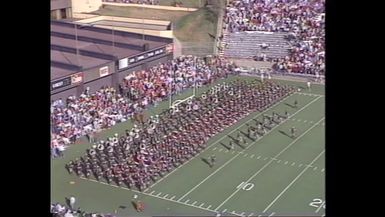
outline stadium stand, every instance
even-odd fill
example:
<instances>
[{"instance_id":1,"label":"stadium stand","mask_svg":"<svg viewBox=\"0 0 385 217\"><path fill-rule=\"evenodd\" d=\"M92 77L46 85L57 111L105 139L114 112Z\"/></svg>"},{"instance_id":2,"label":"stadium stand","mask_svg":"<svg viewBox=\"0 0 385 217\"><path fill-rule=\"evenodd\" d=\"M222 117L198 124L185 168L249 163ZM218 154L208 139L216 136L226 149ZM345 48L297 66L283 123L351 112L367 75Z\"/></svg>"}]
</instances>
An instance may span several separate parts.
<instances>
[{"instance_id":1,"label":"stadium stand","mask_svg":"<svg viewBox=\"0 0 385 217\"><path fill-rule=\"evenodd\" d=\"M279 58L284 57L288 55L290 46L285 39L286 34L284 33L267 34L264 32L243 32L233 33L228 36L226 41L227 45L227 49L225 51L225 57L248 58L252 58L257 55L261 54L265 54L269 58Z\"/></svg>"},{"instance_id":2,"label":"stadium stand","mask_svg":"<svg viewBox=\"0 0 385 217\"><path fill-rule=\"evenodd\" d=\"M121 88L117 90L111 87L105 87L92 94L87 88L84 93L77 97L72 95L64 101L60 99L52 102L51 107L52 135L52 149L54 156L61 156L63 147L75 142L77 138L114 126L117 123L125 121L131 118L136 110L140 108L145 108L158 102L166 98L169 94L173 94L189 87L193 84L193 77L194 75L199 84L205 84L233 72L233 65L220 58L214 58L213 64L217 67L209 67L202 58L190 56L185 57L181 57L163 64L153 67L146 71L145 70L131 74L124 79L120 86ZM175 84L171 90L169 83L174 82Z\"/></svg>"},{"instance_id":3,"label":"stadium stand","mask_svg":"<svg viewBox=\"0 0 385 217\"><path fill-rule=\"evenodd\" d=\"M225 28L224 38L229 38L230 42L238 40L233 38L233 33L249 31L261 31L272 32L274 36L276 34L287 33L285 37L290 46L289 54L283 57L276 57L274 54L266 53L274 63L274 69L279 72L286 73L319 74L324 74L324 65L325 59L324 55L325 39L324 23L325 15L325 0L234 0L227 6L224 18ZM226 48L224 54L243 56L247 55L240 52L234 52L234 46ZM281 47L282 53L286 52L287 47ZM262 39L267 41L263 43L268 44L268 38Z\"/></svg>"}]
</instances>

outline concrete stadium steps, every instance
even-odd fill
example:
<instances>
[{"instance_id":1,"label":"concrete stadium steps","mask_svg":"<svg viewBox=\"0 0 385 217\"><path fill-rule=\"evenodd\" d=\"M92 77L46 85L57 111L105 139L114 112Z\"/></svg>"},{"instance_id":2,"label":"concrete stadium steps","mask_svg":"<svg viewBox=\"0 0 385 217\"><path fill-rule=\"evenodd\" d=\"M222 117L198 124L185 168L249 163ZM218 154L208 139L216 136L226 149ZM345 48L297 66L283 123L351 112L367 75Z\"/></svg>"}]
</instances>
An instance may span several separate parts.
<instances>
[{"instance_id":1,"label":"concrete stadium steps","mask_svg":"<svg viewBox=\"0 0 385 217\"><path fill-rule=\"evenodd\" d=\"M246 32L230 33L226 36L226 40L223 40L223 46L227 45L224 50L223 54L225 57L242 58L250 58L261 53L267 54L267 57L277 58L286 56L289 52L290 45L284 37L287 33L268 33L260 32L254 31L256 32ZM268 49L262 49L260 45L266 43L270 45Z\"/></svg>"}]
</instances>

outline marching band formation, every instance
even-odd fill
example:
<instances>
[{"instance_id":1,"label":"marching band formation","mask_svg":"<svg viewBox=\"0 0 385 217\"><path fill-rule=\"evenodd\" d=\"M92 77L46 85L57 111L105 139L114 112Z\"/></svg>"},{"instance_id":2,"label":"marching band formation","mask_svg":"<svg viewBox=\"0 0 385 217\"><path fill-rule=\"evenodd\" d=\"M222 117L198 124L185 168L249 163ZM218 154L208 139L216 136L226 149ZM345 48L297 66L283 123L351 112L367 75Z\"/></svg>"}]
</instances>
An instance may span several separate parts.
<instances>
[{"instance_id":1,"label":"marching band formation","mask_svg":"<svg viewBox=\"0 0 385 217\"><path fill-rule=\"evenodd\" d=\"M159 178L205 149L207 145L207 141L212 137L251 113L257 111L262 111L294 92L294 88L281 85L271 81L260 82L256 80L249 82L237 80L232 82L215 86L197 98L191 99L161 114L150 117L144 124L136 125L130 130L126 130L125 136L116 134L105 141L100 141L91 148L87 150L87 154L78 159L69 162L66 166L68 171L87 178L95 177L98 181L104 179L109 183L114 182L119 185L124 184L130 188L136 188L142 191ZM256 120L255 124L248 125L248 132L249 138L257 138L261 136L275 124L288 117L288 112L281 115L274 112L272 116L264 116L262 121ZM244 138L239 133L235 141L230 142L229 146L234 149L234 142L240 144L245 142Z\"/></svg>"}]
</instances>

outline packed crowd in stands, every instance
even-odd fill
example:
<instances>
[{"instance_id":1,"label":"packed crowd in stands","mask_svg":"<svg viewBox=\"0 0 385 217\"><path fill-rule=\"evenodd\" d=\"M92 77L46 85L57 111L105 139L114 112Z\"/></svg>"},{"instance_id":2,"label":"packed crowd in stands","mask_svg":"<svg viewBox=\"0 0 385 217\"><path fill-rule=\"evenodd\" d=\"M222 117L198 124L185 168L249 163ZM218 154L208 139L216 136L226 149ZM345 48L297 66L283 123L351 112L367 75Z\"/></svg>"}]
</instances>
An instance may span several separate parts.
<instances>
[{"instance_id":1,"label":"packed crowd in stands","mask_svg":"<svg viewBox=\"0 0 385 217\"><path fill-rule=\"evenodd\" d=\"M120 3L129 3L140 4L155 5L159 5L160 0L103 0L103 2Z\"/></svg>"},{"instance_id":2,"label":"packed crowd in stands","mask_svg":"<svg viewBox=\"0 0 385 217\"><path fill-rule=\"evenodd\" d=\"M56 204L51 204L50 212L51 212L53 217L116 217L116 216L109 214L104 214L92 212L86 212L80 209L81 208L76 209L76 210L64 205L62 205L59 203L54 203Z\"/></svg>"},{"instance_id":3,"label":"packed crowd in stands","mask_svg":"<svg viewBox=\"0 0 385 217\"><path fill-rule=\"evenodd\" d=\"M291 45L290 55L283 58L273 60L275 70L281 72L315 74L324 74L325 68L325 0L232 0L227 7L224 19L225 27L228 32L255 31L282 32L288 33L287 39Z\"/></svg>"},{"instance_id":4,"label":"packed crowd in stands","mask_svg":"<svg viewBox=\"0 0 385 217\"><path fill-rule=\"evenodd\" d=\"M94 93L90 93L89 87L80 97L70 96L65 100L59 99L51 103L52 149L54 156L62 156L62 152L66 146L73 143L79 138L113 126L117 123L126 121L131 118L136 111L147 107L153 105L166 98L170 95L193 86L195 76L198 85L210 83L219 78L223 78L234 71L234 65L226 60L218 57L213 58L207 65L203 58L188 56L181 56L181 57L153 67L146 71L135 72L125 78L118 90L110 87L104 87Z\"/></svg>"},{"instance_id":5,"label":"packed crowd in stands","mask_svg":"<svg viewBox=\"0 0 385 217\"><path fill-rule=\"evenodd\" d=\"M114 183L138 189L142 191L147 188L158 179L197 154L205 148L209 139L246 116L252 112L265 110L294 91L293 87L284 86L274 82L266 81L262 83L256 80L249 82L237 80L227 84L217 85L201 96L180 104L178 108L171 109L167 112L151 117L142 125L137 125L123 135L116 134L106 140L98 142L89 149L86 154L81 157L69 162L66 166L69 173L74 173L79 176L89 178L95 177L99 181L105 180L109 183ZM269 117L265 115L261 120L256 120L255 124L248 125L248 137L254 140L263 135L288 117L288 113L280 114L273 112L273 116ZM239 131L237 138L228 147L234 150L234 142L241 146L246 142Z\"/></svg>"}]
</instances>

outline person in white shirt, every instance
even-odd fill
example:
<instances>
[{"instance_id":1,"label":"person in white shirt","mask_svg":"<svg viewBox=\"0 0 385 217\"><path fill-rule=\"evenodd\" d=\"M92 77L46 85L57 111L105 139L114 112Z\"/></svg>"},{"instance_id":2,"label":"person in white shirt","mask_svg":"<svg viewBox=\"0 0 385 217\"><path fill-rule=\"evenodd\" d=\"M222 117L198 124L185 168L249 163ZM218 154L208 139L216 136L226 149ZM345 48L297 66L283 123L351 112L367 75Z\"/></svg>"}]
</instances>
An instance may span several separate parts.
<instances>
[{"instance_id":1,"label":"person in white shirt","mask_svg":"<svg viewBox=\"0 0 385 217\"><path fill-rule=\"evenodd\" d=\"M308 90L311 91L311 82L309 80L307 83Z\"/></svg>"},{"instance_id":2,"label":"person in white shirt","mask_svg":"<svg viewBox=\"0 0 385 217\"><path fill-rule=\"evenodd\" d=\"M70 206L71 210L74 210L75 206L75 204L76 200L74 196L72 196L69 198Z\"/></svg>"}]
</instances>

